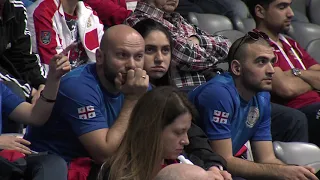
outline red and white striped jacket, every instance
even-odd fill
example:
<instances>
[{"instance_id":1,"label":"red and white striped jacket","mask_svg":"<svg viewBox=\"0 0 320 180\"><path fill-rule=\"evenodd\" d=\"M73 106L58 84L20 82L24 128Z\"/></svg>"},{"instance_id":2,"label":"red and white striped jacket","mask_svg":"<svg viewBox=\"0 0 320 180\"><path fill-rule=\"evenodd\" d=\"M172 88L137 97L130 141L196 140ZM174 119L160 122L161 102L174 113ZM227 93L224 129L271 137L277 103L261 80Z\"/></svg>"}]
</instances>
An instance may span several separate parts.
<instances>
[{"instance_id":1,"label":"red and white striped jacket","mask_svg":"<svg viewBox=\"0 0 320 180\"><path fill-rule=\"evenodd\" d=\"M56 54L60 53L73 42L71 40L71 33L67 25L65 18L64 12L60 0L39 0L27 8L28 20L28 27L30 31L32 37L32 41L33 51L36 52L40 55L41 62L45 64L49 64L50 59ZM85 4L80 0L77 5L78 27L79 36L82 44L89 58L89 62L96 62L95 53L96 49L99 48L100 42L104 32L104 27L97 15L89 6Z\"/></svg>"}]
</instances>

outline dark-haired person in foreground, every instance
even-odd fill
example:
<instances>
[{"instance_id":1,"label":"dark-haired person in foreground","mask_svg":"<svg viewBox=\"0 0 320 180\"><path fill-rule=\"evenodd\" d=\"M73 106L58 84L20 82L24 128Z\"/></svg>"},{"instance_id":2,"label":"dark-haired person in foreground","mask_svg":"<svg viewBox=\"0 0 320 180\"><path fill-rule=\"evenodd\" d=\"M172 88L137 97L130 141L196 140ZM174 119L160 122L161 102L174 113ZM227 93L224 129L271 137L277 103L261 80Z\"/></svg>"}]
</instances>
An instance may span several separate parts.
<instances>
[{"instance_id":1,"label":"dark-haired person in foreground","mask_svg":"<svg viewBox=\"0 0 320 180\"><path fill-rule=\"evenodd\" d=\"M145 41L145 51L144 68L149 76L150 82L154 87L167 86L175 86L170 77L170 73L168 70L170 66L171 62L172 46L173 46L172 41L170 34L166 28L161 24L151 19L146 19L136 24L133 28L137 30L141 34ZM208 141L208 139L203 131L196 125L193 122L188 132L190 143L185 146L185 152L187 157L195 164L213 172L213 176L218 179L230 179L231 175L226 171L226 164L224 159L220 156L213 152Z\"/></svg>"},{"instance_id":2,"label":"dark-haired person in foreground","mask_svg":"<svg viewBox=\"0 0 320 180\"><path fill-rule=\"evenodd\" d=\"M271 120L270 94L266 91L271 91L273 77L275 72L273 66L277 59L272 48L268 43L260 34L254 32L250 32L245 36L239 39L232 45L228 56L229 68L230 73L225 73L217 76L205 84L198 87L189 94L189 99L194 103L200 114L199 125L207 134L211 144L212 150L225 158L228 164L228 171L234 176L249 179L310 179L314 180L318 179L314 174L314 168L292 165L286 165L276 158L273 150L271 134L270 130L271 126ZM234 156L239 150L250 139L254 160L254 162L239 158Z\"/></svg>"}]
</instances>

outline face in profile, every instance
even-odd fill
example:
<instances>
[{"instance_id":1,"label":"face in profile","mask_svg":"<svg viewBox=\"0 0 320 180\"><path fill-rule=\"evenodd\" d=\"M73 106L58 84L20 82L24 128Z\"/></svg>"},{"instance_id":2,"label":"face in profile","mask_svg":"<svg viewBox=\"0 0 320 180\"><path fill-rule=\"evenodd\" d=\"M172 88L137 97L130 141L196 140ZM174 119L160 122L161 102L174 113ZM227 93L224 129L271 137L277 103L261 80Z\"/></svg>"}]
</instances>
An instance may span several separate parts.
<instances>
[{"instance_id":1,"label":"face in profile","mask_svg":"<svg viewBox=\"0 0 320 180\"><path fill-rule=\"evenodd\" d=\"M160 9L165 12L169 13L174 12L177 7L179 3L179 0L151 0L151 2L153 2L155 6L156 7Z\"/></svg>"},{"instance_id":2,"label":"face in profile","mask_svg":"<svg viewBox=\"0 0 320 180\"><path fill-rule=\"evenodd\" d=\"M247 54L247 58L245 59L241 65L241 75L242 81L245 86L245 87L250 88L250 90L257 92L264 91L271 91L272 89L272 77L274 73L273 63L274 64L276 60L276 59L275 55L273 51L272 47L266 45L256 44L248 44L247 49L248 47L247 52L251 52Z\"/></svg>"},{"instance_id":3,"label":"face in profile","mask_svg":"<svg viewBox=\"0 0 320 180\"><path fill-rule=\"evenodd\" d=\"M165 127L162 133L163 147L163 158L166 159L177 159L177 158L182 152L185 146L189 144L188 136L187 133L191 126L192 118L191 114L188 112L183 114L182 114L176 118L173 122Z\"/></svg>"},{"instance_id":4,"label":"face in profile","mask_svg":"<svg viewBox=\"0 0 320 180\"><path fill-rule=\"evenodd\" d=\"M143 38L140 35L132 34L122 40L117 41L112 44L108 45L107 49L103 50L102 54L104 54L102 58L103 58L103 65L102 63L104 73L106 78L109 82L114 83L115 78L119 72L125 82L127 72L131 69L141 68L142 70L144 63L144 52L145 46Z\"/></svg>"},{"instance_id":5,"label":"face in profile","mask_svg":"<svg viewBox=\"0 0 320 180\"><path fill-rule=\"evenodd\" d=\"M170 44L168 39L164 33L158 30L154 30L149 33L145 38L145 51L144 68L151 79L158 79L164 76L167 72L170 64L171 58L171 49Z\"/></svg>"},{"instance_id":6,"label":"face in profile","mask_svg":"<svg viewBox=\"0 0 320 180\"><path fill-rule=\"evenodd\" d=\"M265 20L270 27L279 31L280 32L285 32L289 31L291 23L291 21L294 16L294 14L291 8L291 6L292 0L276 0L271 3L270 4L268 9L266 9L266 13Z\"/></svg>"}]
</instances>

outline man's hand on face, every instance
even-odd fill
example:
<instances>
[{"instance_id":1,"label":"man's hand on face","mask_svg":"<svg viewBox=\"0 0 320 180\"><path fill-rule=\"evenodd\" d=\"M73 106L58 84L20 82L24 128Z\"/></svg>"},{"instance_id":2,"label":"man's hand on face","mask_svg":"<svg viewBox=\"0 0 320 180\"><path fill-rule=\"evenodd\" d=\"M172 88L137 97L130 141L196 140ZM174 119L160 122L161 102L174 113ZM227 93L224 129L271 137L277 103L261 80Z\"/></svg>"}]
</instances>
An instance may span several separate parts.
<instances>
[{"instance_id":1,"label":"man's hand on face","mask_svg":"<svg viewBox=\"0 0 320 180\"><path fill-rule=\"evenodd\" d=\"M135 68L137 69L133 70L132 69L127 72L126 80L124 80L121 73L118 73L118 74L115 79L115 84L117 88L118 89L124 94L126 98L128 98L132 100L137 100L147 91L149 84L149 77L146 73L146 71L141 69L142 68Z\"/></svg>"}]
</instances>

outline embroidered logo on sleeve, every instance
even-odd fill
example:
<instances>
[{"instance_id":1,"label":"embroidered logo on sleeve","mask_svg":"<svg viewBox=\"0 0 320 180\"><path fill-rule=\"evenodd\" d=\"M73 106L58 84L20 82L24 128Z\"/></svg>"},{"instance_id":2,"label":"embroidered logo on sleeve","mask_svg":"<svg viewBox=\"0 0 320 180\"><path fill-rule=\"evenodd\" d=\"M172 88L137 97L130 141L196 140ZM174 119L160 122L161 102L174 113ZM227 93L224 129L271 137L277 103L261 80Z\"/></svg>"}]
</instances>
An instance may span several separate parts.
<instances>
[{"instance_id":1,"label":"embroidered logo on sleeve","mask_svg":"<svg viewBox=\"0 0 320 180\"><path fill-rule=\"evenodd\" d=\"M87 106L79 108L78 109L79 119L90 119L96 117L96 112L95 114L94 106Z\"/></svg>"},{"instance_id":2,"label":"embroidered logo on sleeve","mask_svg":"<svg viewBox=\"0 0 320 180\"><path fill-rule=\"evenodd\" d=\"M227 124L228 116L229 118L229 113L216 110L214 110L213 121L214 122L222 124Z\"/></svg>"},{"instance_id":3,"label":"embroidered logo on sleeve","mask_svg":"<svg viewBox=\"0 0 320 180\"><path fill-rule=\"evenodd\" d=\"M48 45L51 41L51 32L49 31L41 31L41 35L40 38L41 42L45 45Z\"/></svg>"}]
</instances>

